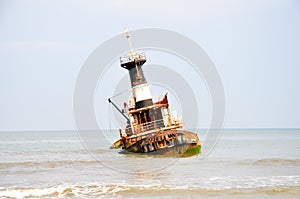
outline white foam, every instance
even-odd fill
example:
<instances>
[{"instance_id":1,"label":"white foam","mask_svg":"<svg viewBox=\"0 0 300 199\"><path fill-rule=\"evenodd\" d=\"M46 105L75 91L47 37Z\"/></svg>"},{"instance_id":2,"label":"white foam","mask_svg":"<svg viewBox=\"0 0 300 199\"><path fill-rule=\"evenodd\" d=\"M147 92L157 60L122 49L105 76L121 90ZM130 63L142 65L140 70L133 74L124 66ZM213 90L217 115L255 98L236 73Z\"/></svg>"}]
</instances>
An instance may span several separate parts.
<instances>
[{"instance_id":1,"label":"white foam","mask_svg":"<svg viewBox=\"0 0 300 199\"><path fill-rule=\"evenodd\" d=\"M259 177L247 176L249 177L232 177L234 176L216 177L212 176L210 177L201 179L202 181L195 184L187 184L183 181L169 184L138 184L116 183L107 184L95 182L93 183L84 183L70 184L52 185L47 187L33 188L24 188L14 187L6 188L2 187L0 190L0 197L27 198L57 197L77 197L81 198L86 197L107 197L122 196L122 192L126 191L130 191L130 194L136 194L138 195L144 192L148 193L153 191L157 192L162 191L180 191L184 192L197 191L228 191L237 189L241 190L270 189L270 188L275 189L279 187L295 187L300 186L300 176L281 176Z\"/></svg>"},{"instance_id":2,"label":"white foam","mask_svg":"<svg viewBox=\"0 0 300 199\"><path fill-rule=\"evenodd\" d=\"M30 188L27 188L23 189L15 189L1 190L0 193L0 197L10 197L17 198L34 197L39 197L49 195L51 195L57 192L60 192L60 190L56 188L46 188L40 189Z\"/></svg>"}]
</instances>

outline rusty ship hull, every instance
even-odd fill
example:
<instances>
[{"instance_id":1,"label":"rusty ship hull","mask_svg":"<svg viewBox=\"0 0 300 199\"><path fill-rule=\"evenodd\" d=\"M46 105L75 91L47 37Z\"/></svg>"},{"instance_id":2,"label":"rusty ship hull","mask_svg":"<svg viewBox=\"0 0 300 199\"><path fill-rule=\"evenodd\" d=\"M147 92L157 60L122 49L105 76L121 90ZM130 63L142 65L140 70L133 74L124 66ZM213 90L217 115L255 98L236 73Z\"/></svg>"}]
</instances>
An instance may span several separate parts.
<instances>
[{"instance_id":1,"label":"rusty ship hull","mask_svg":"<svg viewBox=\"0 0 300 199\"><path fill-rule=\"evenodd\" d=\"M159 155L179 157L187 157L199 154L201 151L201 145L200 141L198 137L195 133L179 129L167 129L167 130L145 133L141 135L134 135L129 137L125 137L121 138L110 147L115 149L120 148L124 149L119 153L138 153L155 155Z\"/></svg>"}]
</instances>

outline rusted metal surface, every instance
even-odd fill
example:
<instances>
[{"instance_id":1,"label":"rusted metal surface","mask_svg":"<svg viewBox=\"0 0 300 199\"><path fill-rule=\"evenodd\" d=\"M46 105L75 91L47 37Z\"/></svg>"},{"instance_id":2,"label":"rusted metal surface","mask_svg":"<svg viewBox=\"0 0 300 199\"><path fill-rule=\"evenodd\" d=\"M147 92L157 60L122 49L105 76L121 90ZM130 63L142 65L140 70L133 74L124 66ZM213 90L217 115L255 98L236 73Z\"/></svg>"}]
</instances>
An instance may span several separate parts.
<instances>
[{"instance_id":1,"label":"rusted metal surface","mask_svg":"<svg viewBox=\"0 0 300 199\"><path fill-rule=\"evenodd\" d=\"M156 155L163 155L182 156L191 148L199 148L199 150L191 151L193 152L184 156L189 156L198 154L200 151L201 144L197 134L187 131L175 129L168 129L170 130L158 131L144 135L140 135L121 138L113 144L112 148L122 148L128 152L141 153L150 153Z\"/></svg>"}]
</instances>

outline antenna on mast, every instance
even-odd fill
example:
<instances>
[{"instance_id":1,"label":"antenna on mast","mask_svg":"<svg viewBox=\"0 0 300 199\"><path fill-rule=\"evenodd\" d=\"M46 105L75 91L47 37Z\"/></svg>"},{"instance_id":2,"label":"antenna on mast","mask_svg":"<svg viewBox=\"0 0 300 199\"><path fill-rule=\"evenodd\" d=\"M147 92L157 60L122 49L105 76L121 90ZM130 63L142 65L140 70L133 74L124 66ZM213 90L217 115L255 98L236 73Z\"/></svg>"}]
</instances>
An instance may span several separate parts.
<instances>
[{"instance_id":1,"label":"antenna on mast","mask_svg":"<svg viewBox=\"0 0 300 199\"><path fill-rule=\"evenodd\" d=\"M133 52L130 40L130 36L127 28L125 31L125 34L128 42L128 44L130 51L129 56L130 54L130 58L135 60L134 56L134 52ZM137 73L137 80L141 80L141 78L138 67L136 62L135 61L135 66Z\"/></svg>"},{"instance_id":2,"label":"antenna on mast","mask_svg":"<svg viewBox=\"0 0 300 199\"><path fill-rule=\"evenodd\" d=\"M127 28L125 31L125 34L127 39L130 52L130 54L133 53L133 52L130 40L130 36Z\"/></svg>"}]
</instances>

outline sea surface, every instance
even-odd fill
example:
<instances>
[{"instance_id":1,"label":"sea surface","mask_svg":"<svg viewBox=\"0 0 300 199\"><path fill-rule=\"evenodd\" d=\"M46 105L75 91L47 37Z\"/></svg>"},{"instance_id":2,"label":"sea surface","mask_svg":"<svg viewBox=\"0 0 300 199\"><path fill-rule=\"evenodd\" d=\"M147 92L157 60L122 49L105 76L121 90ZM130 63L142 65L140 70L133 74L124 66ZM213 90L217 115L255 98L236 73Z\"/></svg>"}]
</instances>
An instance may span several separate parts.
<instances>
[{"instance_id":1,"label":"sea surface","mask_svg":"<svg viewBox=\"0 0 300 199\"><path fill-rule=\"evenodd\" d=\"M227 129L222 131L222 136L211 153L205 159L200 155L187 158L159 157L146 155L142 156L134 154L119 154L117 150L109 150L110 139L105 137L95 139L92 134L87 133L93 142L92 148L75 131L31 132L0 132L0 198L208 198L300 198L300 129Z\"/></svg>"}]
</instances>

